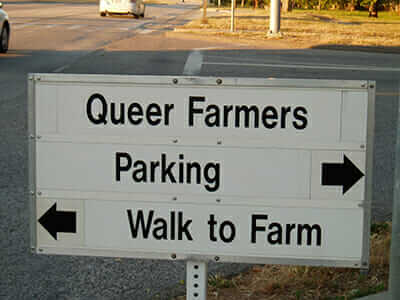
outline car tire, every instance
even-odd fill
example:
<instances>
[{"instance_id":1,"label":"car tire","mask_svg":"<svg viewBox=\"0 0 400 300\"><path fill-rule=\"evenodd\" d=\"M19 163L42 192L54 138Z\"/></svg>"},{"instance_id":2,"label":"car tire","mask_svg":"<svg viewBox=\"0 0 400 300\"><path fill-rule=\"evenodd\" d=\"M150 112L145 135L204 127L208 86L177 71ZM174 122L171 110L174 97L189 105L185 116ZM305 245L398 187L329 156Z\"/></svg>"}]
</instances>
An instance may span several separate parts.
<instances>
[{"instance_id":1,"label":"car tire","mask_svg":"<svg viewBox=\"0 0 400 300\"><path fill-rule=\"evenodd\" d=\"M8 28L4 26L1 31L0 38L0 53L6 53L8 51L9 41L9 32Z\"/></svg>"},{"instance_id":2,"label":"car tire","mask_svg":"<svg viewBox=\"0 0 400 300\"><path fill-rule=\"evenodd\" d=\"M108 14L105 12L100 12L100 16L103 17L104 17Z\"/></svg>"}]
</instances>

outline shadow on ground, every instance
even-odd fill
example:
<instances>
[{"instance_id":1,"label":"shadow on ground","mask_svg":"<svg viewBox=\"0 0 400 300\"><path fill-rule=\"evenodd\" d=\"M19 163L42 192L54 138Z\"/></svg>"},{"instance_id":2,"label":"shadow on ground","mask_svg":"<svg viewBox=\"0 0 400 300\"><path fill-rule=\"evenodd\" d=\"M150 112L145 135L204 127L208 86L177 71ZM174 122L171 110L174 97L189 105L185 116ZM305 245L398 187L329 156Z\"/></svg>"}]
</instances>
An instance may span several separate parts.
<instances>
[{"instance_id":1,"label":"shadow on ground","mask_svg":"<svg viewBox=\"0 0 400 300\"><path fill-rule=\"evenodd\" d=\"M362 46L350 45L330 44L319 44L321 45L317 45L310 47L313 49L319 49L336 50L353 51L366 52L383 53L387 53L400 54L400 47L396 46L390 47L392 46Z\"/></svg>"},{"instance_id":2,"label":"shadow on ground","mask_svg":"<svg viewBox=\"0 0 400 300\"><path fill-rule=\"evenodd\" d=\"M0 199L2 206L0 213L0 255L1 259L0 278L0 299L44 299L49 300L79 299L83 300L96 299L154 299L159 294L159 299L167 299L184 291L184 285L180 284L185 277L184 262L86 257L34 255L30 253L28 200L27 189L27 150L26 133L27 100L26 90L16 93L0 82L1 92L0 99L0 167L2 171L0 179ZM303 67L286 69L279 67L240 67L240 71L231 65L217 67L210 62L224 60L230 62L240 58L242 62L255 63L272 61L276 63L294 64L300 60L315 63L328 61L335 54L331 51L318 51L285 49L261 50L239 49L241 50L213 50L201 51L205 57L199 75L227 77L231 76L254 77L276 77L336 79L377 79L374 167L374 197L373 206L374 214L384 217L390 217L390 209L382 210L391 206L393 186L395 130L398 105L398 74L390 73L379 79L376 72L359 72L327 70L322 77L315 69L307 69ZM0 69L6 77L27 83L26 73L35 72L52 72L69 58L64 73L84 74L169 75L180 76L191 50L171 51L98 51L82 57L80 52L60 51L11 50L9 54L0 57ZM332 63L343 64L356 64L354 56L344 53ZM211 264L210 272L222 272L228 268L227 264ZM229 273L236 273L248 267L241 264L230 264ZM40 57L44 57L52 62L43 69ZM367 60L369 54L362 53L357 56ZM31 57L36 58L27 70ZM387 66L393 57L388 57L386 62Z\"/></svg>"}]
</instances>

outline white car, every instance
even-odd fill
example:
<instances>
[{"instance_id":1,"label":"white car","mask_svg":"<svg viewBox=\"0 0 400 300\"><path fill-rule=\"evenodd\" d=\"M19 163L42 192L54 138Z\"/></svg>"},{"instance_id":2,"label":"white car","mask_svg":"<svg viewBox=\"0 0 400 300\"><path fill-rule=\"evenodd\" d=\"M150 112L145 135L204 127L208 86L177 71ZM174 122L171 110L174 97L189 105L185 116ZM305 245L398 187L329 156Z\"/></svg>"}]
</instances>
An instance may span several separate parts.
<instances>
[{"instance_id":1,"label":"white car","mask_svg":"<svg viewBox=\"0 0 400 300\"><path fill-rule=\"evenodd\" d=\"M132 14L135 18L144 17L145 11L145 5L143 0L100 0L99 10L100 16L104 17L108 14Z\"/></svg>"},{"instance_id":2,"label":"white car","mask_svg":"<svg viewBox=\"0 0 400 300\"><path fill-rule=\"evenodd\" d=\"M7 13L2 9L3 5L0 1L0 49L0 53L5 53L8 51L10 35L10 26Z\"/></svg>"}]
</instances>

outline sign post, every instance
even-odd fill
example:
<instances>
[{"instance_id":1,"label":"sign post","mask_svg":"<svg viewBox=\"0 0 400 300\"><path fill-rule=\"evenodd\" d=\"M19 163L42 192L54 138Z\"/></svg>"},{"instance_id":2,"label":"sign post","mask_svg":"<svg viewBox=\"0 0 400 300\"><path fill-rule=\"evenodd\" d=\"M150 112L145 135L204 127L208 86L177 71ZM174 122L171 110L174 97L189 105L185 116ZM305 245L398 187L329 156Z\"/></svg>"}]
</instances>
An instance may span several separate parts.
<instances>
[{"instance_id":1,"label":"sign post","mask_svg":"<svg viewBox=\"0 0 400 300\"><path fill-rule=\"evenodd\" d=\"M31 238L33 251L37 253L184 260L188 261L188 295L206 295L206 261L349 267L367 269L369 262L369 225L372 188L372 159L374 116L374 83L365 81L286 80L272 79L178 77L41 74L32 74L29 78L29 98Z\"/></svg>"},{"instance_id":2,"label":"sign post","mask_svg":"<svg viewBox=\"0 0 400 300\"><path fill-rule=\"evenodd\" d=\"M276 36L280 34L280 19L281 11L280 4L280 0L271 0L270 5L270 23L268 35L272 36Z\"/></svg>"},{"instance_id":3,"label":"sign post","mask_svg":"<svg viewBox=\"0 0 400 300\"><path fill-rule=\"evenodd\" d=\"M235 3L236 5L235 0L231 0L231 32L235 32Z\"/></svg>"},{"instance_id":4,"label":"sign post","mask_svg":"<svg viewBox=\"0 0 400 300\"><path fill-rule=\"evenodd\" d=\"M400 111L399 109L397 120L397 128L396 151L396 155L395 176L394 180L395 184L393 199L392 224L392 236L391 243L390 266L389 287L389 291L391 294L392 299L396 299L400 298L400 288L398 283L400 279Z\"/></svg>"},{"instance_id":5,"label":"sign post","mask_svg":"<svg viewBox=\"0 0 400 300\"><path fill-rule=\"evenodd\" d=\"M193 261L189 260L186 264L186 296L187 300L207 300L207 286L208 282L207 271L207 262Z\"/></svg>"}]
</instances>

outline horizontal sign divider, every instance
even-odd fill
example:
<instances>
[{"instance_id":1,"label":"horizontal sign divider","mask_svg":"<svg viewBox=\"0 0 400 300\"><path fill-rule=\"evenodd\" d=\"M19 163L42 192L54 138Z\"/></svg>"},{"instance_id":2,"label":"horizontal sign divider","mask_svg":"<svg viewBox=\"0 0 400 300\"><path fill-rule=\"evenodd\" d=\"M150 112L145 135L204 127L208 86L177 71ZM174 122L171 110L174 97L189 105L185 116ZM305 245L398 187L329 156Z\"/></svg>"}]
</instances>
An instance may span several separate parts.
<instances>
[{"instance_id":1,"label":"horizontal sign divider","mask_svg":"<svg viewBox=\"0 0 400 300\"><path fill-rule=\"evenodd\" d=\"M207 206L211 204L221 206L241 206L246 207L250 206L259 207L276 207L307 208L359 209L363 207L365 201L359 200L333 200L319 199L307 200L284 198L277 198L273 199L269 198L255 198L249 197L245 199L245 204L242 197L227 196L219 197L203 197L196 195L156 194L158 193L150 194L106 192L87 192L68 190L52 190L40 189L40 195L37 199L56 200L61 200L65 201L72 200L94 200L115 202L116 201L133 201L140 204L153 203L170 203L171 205L180 204L190 204L203 205Z\"/></svg>"},{"instance_id":2,"label":"horizontal sign divider","mask_svg":"<svg viewBox=\"0 0 400 300\"><path fill-rule=\"evenodd\" d=\"M84 247L76 247L72 248L66 247L61 248L57 247L44 246L40 248L40 254L57 255L95 256L99 257L134 258L160 260L184 260L224 262L238 263L261 264L297 265L318 266L349 267L360 268L360 263L359 259L350 257L348 258L339 257L318 259L287 257L258 257L234 256L228 255L220 257L220 256L207 255L202 253L183 254L179 253L170 253L170 251L160 251L156 250L152 253L144 250L142 251L133 252L128 250L112 249L95 249Z\"/></svg>"},{"instance_id":3,"label":"horizontal sign divider","mask_svg":"<svg viewBox=\"0 0 400 300\"><path fill-rule=\"evenodd\" d=\"M274 145L261 139L251 139L241 138L239 142L237 138L222 138L220 139L180 137L175 136L160 138L140 136L133 138L113 136L97 136L95 137L87 135L78 136L58 135L52 135L44 134L38 139L37 143L69 143L94 144L136 145L161 146L169 147L182 146L195 146L200 149L209 147L246 149L248 148L271 149L286 149L309 150L321 150L354 151L365 152L365 145L358 143L339 142L333 143L322 143L310 142L306 146L296 143L296 140L291 142L275 140Z\"/></svg>"},{"instance_id":4,"label":"horizontal sign divider","mask_svg":"<svg viewBox=\"0 0 400 300\"><path fill-rule=\"evenodd\" d=\"M311 79L288 79L266 78L237 78L223 77L222 85L217 83L218 77L162 76L136 76L132 75L128 76L92 74L66 74L43 73L39 74L29 74L28 77L31 80L39 80L38 85L52 83L57 86L72 83L81 85L92 84L101 84L110 86L123 84L132 86L145 85L149 87L162 85L169 86L174 88L195 86L195 87L204 85L207 86L212 85L224 87L224 86L253 87L276 87L302 89L314 88L323 89L327 89L338 88L342 90L351 89L357 89L364 90L368 88L368 81L364 80L325 80L319 79L315 80ZM173 79L178 79L178 82L175 84Z\"/></svg>"}]
</instances>

